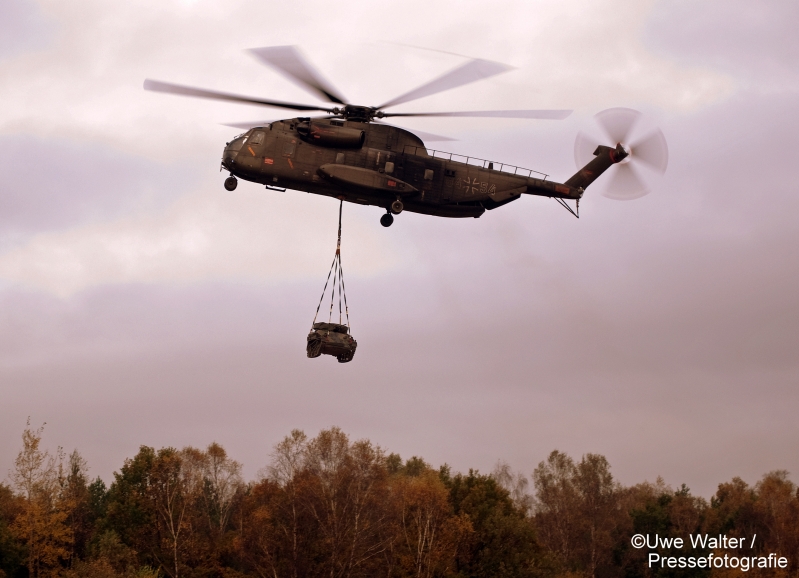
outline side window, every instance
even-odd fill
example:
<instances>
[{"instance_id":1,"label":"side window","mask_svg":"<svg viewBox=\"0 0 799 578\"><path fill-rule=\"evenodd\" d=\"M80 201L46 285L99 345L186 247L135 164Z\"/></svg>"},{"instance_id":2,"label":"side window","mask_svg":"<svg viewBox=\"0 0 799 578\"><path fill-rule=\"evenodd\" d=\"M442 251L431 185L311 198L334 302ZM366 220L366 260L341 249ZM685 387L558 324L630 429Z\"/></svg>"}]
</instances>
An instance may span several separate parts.
<instances>
[{"instance_id":1,"label":"side window","mask_svg":"<svg viewBox=\"0 0 799 578\"><path fill-rule=\"evenodd\" d=\"M250 144L253 145L259 145L263 143L265 134L264 132L259 131L254 133L253 134L250 140Z\"/></svg>"},{"instance_id":2,"label":"side window","mask_svg":"<svg viewBox=\"0 0 799 578\"><path fill-rule=\"evenodd\" d=\"M290 141L292 142L286 142L283 146L283 155L286 156L290 156L294 154L296 146L295 141Z\"/></svg>"}]
</instances>

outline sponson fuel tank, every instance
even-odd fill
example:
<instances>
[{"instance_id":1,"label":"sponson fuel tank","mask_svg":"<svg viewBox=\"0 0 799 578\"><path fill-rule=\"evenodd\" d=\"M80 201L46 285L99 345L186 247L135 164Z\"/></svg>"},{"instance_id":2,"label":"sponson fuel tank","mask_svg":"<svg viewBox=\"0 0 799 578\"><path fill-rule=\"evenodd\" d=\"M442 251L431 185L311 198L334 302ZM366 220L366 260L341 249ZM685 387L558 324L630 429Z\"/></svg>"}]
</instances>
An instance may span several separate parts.
<instances>
[{"instance_id":1,"label":"sponson fuel tank","mask_svg":"<svg viewBox=\"0 0 799 578\"><path fill-rule=\"evenodd\" d=\"M365 139L365 131L338 125L332 123L330 124L311 121L306 121L298 124L297 131L301 138L306 141L318 146L334 148L349 148L358 149L363 146Z\"/></svg>"},{"instance_id":2,"label":"sponson fuel tank","mask_svg":"<svg viewBox=\"0 0 799 578\"><path fill-rule=\"evenodd\" d=\"M335 164L324 164L319 167L318 174L324 178L339 184L371 190L388 192L398 196L405 196L414 194L419 191L408 183L387 174L367 169L345 165Z\"/></svg>"}]
</instances>

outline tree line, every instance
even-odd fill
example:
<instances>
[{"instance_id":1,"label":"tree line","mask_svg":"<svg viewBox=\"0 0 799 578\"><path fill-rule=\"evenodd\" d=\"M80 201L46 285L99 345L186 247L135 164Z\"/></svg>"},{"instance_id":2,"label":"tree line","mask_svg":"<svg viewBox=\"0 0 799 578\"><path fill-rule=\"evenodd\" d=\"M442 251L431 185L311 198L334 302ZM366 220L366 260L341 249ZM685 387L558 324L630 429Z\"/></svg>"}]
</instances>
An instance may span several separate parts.
<instances>
[{"instance_id":1,"label":"tree line","mask_svg":"<svg viewBox=\"0 0 799 578\"><path fill-rule=\"evenodd\" d=\"M22 447L6 482L0 484L0 578L205 578L494 577L627 578L657 576L727 576L730 570L647 568L648 549L634 549L629 540L635 534L681 537L701 533L758 539L744 555L776 553L789 559L788 571L750 569L749 576L799 576L799 493L784 471L768 473L753 487L738 478L720 485L709 503L686 488L672 489L661 480L624 487L613 478L608 461L602 455L586 454L579 461L555 450L528 477L499 462L491 474L454 472L446 465L435 468L417 456L406 460L366 440L353 441L335 426L311 438L297 429L273 447L270 462L253 482L242 479L241 466L216 442L204 449L143 447L116 472L110 485L89 477L87 463L77 451L51 453L41 448L42 430L27 425L22 437ZM699 548L679 551L678 555L709 553ZM666 547L656 548L661 555L675 554Z\"/></svg>"}]
</instances>

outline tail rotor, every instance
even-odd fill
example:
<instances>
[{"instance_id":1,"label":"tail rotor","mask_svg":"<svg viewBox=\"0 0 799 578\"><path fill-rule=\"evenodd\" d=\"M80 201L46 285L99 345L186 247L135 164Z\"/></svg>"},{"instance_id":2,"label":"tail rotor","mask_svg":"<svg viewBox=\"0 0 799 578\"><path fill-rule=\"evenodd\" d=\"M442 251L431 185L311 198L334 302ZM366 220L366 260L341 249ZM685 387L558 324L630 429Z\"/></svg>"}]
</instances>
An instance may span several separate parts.
<instances>
[{"instance_id":1,"label":"tail rotor","mask_svg":"<svg viewBox=\"0 0 799 578\"><path fill-rule=\"evenodd\" d=\"M650 182L654 176L665 173L668 163L668 148L663 132L656 128L637 137L636 127L642 115L638 111L627 108L612 108L600 112L594 117L600 130L603 134L602 142L591 134L580 132L577 136L574 149L575 161L578 167L584 166L591 160L598 146L604 144L611 147L621 146L629 154L614 167L611 176L605 184L604 196L617 200L632 200L648 194L651 190Z\"/></svg>"}]
</instances>

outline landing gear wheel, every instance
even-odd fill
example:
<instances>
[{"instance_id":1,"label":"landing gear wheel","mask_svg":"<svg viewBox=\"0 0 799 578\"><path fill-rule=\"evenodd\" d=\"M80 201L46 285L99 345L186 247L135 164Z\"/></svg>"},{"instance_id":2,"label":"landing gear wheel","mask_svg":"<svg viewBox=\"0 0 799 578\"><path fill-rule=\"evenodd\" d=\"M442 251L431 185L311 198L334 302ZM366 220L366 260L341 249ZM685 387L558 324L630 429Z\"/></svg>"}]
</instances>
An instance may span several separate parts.
<instances>
[{"instance_id":1,"label":"landing gear wheel","mask_svg":"<svg viewBox=\"0 0 799 578\"><path fill-rule=\"evenodd\" d=\"M315 358L321 355L322 342L319 339L308 342L307 347L307 358Z\"/></svg>"},{"instance_id":2,"label":"landing gear wheel","mask_svg":"<svg viewBox=\"0 0 799 578\"><path fill-rule=\"evenodd\" d=\"M394 220L393 215L389 214L391 213L387 213L383 215L382 215L380 219L380 224L385 227L388 227L392 225Z\"/></svg>"},{"instance_id":3,"label":"landing gear wheel","mask_svg":"<svg viewBox=\"0 0 799 578\"><path fill-rule=\"evenodd\" d=\"M399 214L403 211L404 207L403 202L399 199L395 200L397 201L392 202L391 207L391 212L395 214Z\"/></svg>"},{"instance_id":4,"label":"landing gear wheel","mask_svg":"<svg viewBox=\"0 0 799 578\"><path fill-rule=\"evenodd\" d=\"M225 178L224 185L225 189L229 191L232 191L236 189L238 183L236 178L232 176L231 176L226 179Z\"/></svg>"}]
</instances>

